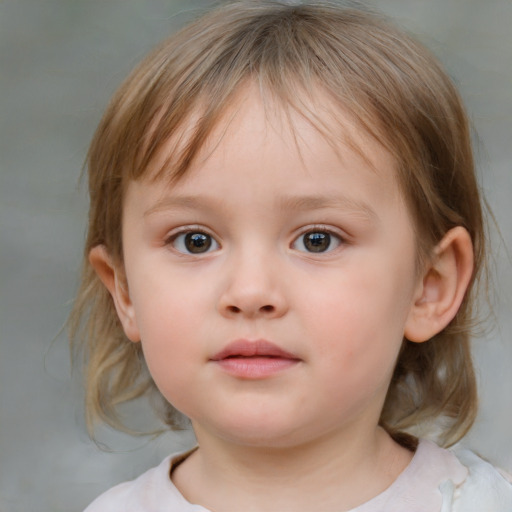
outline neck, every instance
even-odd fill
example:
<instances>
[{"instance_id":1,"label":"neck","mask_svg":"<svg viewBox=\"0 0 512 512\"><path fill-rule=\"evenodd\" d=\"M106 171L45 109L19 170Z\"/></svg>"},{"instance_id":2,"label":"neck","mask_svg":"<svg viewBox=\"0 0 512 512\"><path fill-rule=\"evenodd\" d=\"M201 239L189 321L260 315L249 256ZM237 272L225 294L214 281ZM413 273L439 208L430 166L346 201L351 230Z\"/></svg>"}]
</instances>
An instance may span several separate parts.
<instances>
[{"instance_id":1,"label":"neck","mask_svg":"<svg viewBox=\"0 0 512 512\"><path fill-rule=\"evenodd\" d=\"M172 477L176 485L190 502L197 503L217 512L236 510L262 512L280 510L293 510L297 512L309 510L349 510L379 494L391 484L410 461L412 454L392 441L382 429L376 428L370 435L361 433L345 442L338 436L330 435L314 442L291 447L249 447L216 439L203 443L200 429L197 433L200 448L176 470Z\"/></svg>"}]
</instances>

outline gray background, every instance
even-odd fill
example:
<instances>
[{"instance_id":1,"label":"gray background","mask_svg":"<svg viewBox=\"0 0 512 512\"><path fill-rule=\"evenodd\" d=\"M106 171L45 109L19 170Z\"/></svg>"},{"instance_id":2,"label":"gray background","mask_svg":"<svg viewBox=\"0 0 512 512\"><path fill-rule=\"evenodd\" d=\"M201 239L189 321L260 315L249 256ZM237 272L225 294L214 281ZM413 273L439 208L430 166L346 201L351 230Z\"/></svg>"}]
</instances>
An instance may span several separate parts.
<instances>
[{"instance_id":1,"label":"gray background","mask_svg":"<svg viewBox=\"0 0 512 512\"><path fill-rule=\"evenodd\" d=\"M58 332L66 319L77 282L87 205L83 186L78 189L78 178L91 135L111 94L133 65L188 14L178 14L209 2L160 0L0 0L0 348L0 511L81 511L95 496L118 481L132 478L170 452L191 443L191 435L167 435L157 440L135 439L103 429L99 439L109 445L111 451L102 451L88 439L84 428L79 377L71 375L66 336ZM512 192L511 152L512 102L512 4L511 0L376 0L372 2L418 35L441 58L460 87L481 140L477 150L483 188L492 207L509 253L496 235L490 268L499 288L493 299L497 316L494 329L474 342L482 396L481 413L467 443L502 466L512 468L511 339L512 285L510 196ZM149 414L142 406L126 412L146 419Z\"/></svg>"}]
</instances>

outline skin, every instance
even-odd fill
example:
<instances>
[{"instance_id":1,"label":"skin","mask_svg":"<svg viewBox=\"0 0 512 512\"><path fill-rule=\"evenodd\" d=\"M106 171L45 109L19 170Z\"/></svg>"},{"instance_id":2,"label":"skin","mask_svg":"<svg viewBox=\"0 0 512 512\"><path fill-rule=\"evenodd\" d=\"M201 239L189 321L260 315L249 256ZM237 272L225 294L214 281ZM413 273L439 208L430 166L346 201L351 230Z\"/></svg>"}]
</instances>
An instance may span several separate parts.
<instances>
[{"instance_id":1,"label":"skin","mask_svg":"<svg viewBox=\"0 0 512 512\"><path fill-rule=\"evenodd\" d=\"M265 111L258 92L247 88L185 177L171 187L165 182L144 180L128 184L123 213L124 268L115 268L103 246L92 250L90 260L111 292L128 338L141 344L151 373L163 396L191 419L200 448L173 472L174 483L188 500L218 512L225 510L350 510L386 489L410 461L412 454L392 441L377 425L403 336L422 343L453 319L472 272L471 242L462 227L451 231L435 250L431 265L417 272L414 229L395 178L395 160L382 146L359 131L347 118L331 126L334 134L349 135L365 156L342 144L335 150L319 132L300 116L292 114L293 131L277 110L273 115ZM295 356L294 364L264 378L242 378L227 372L211 358L234 340L267 340ZM190 254L185 234L202 233L212 245L205 252ZM311 252L304 234L328 234L331 243L323 252Z\"/></svg>"}]
</instances>

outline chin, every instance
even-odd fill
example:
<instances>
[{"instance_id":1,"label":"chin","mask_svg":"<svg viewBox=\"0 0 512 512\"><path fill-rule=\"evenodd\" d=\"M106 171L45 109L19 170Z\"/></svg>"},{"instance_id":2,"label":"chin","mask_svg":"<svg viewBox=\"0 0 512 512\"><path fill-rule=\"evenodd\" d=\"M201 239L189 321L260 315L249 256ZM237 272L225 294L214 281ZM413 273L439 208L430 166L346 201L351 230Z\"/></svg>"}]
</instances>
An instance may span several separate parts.
<instances>
[{"instance_id":1,"label":"chin","mask_svg":"<svg viewBox=\"0 0 512 512\"><path fill-rule=\"evenodd\" d=\"M301 427L295 424L290 424L289 420L280 422L273 418L266 421L260 418L252 421L241 421L239 417L236 422L228 424L217 425L215 429L216 435L226 441L234 444L251 448L283 449L287 449L299 446L312 441L317 437L317 433L312 432L306 427Z\"/></svg>"}]
</instances>

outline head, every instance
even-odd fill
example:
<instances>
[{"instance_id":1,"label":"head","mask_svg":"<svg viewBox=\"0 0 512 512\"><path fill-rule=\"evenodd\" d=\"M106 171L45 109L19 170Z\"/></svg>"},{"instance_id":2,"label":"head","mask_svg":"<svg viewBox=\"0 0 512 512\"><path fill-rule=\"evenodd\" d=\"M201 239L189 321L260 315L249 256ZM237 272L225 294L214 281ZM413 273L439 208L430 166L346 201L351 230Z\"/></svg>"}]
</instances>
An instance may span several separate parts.
<instances>
[{"instance_id":1,"label":"head","mask_svg":"<svg viewBox=\"0 0 512 512\"><path fill-rule=\"evenodd\" d=\"M483 232L481 208L474 170L468 123L459 96L450 80L427 50L379 16L361 10L321 4L290 5L271 2L232 3L205 16L167 40L132 73L113 98L95 134L88 156L89 185L91 202L82 287L77 300L72 325L73 337L85 339L88 365L88 408L91 419L98 416L116 425L116 404L156 390L139 344L131 342L119 321L112 298L88 260L91 253L100 246L120 276L125 264L123 240L123 208L130 183L151 182L179 185L232 112L232 106L248 86L257 91L270 111L278 107L291 124L297 115L315 128L336 151L344 145L364 156L364 146L345 129L347 120L361 133L380 145L393 159L393 179L410 217L414 232L416 273L423 275L454 229L462 228L472 243L474 268L466 284L460 305L446 323L428 335L413 333L402 341L379 422L392 433L411 430L436 418L448 418L441 441L448 445L462 436L473 423L476 407L476 391L469 347L469 330L473 320L472 289L483 259ZM172 425L173 409L168 405L165 421ZM340 131L331 129L339 117ZM118 286L130 285L120 279Z\"/></svg>"}]
</instances>

